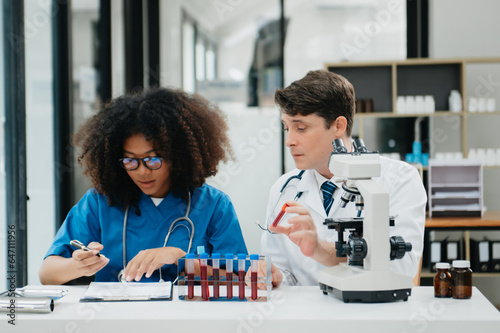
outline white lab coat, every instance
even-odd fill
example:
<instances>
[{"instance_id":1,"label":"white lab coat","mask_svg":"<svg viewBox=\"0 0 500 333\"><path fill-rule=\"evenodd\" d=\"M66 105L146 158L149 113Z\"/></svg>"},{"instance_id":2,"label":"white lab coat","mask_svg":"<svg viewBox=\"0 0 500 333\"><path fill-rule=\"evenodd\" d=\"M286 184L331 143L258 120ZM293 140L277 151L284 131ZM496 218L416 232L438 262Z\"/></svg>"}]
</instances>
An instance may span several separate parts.
<instances>
[{"instance_id":1,"label":"white lab coat","mask_svg":"<svg viewBox=\"0 0 500 333\"><path fill-rule=\"evenodd\" d=\"M427 198L422 181L416 169L407 163L380 157L381 167L381 177L374 178L389 194L389 214L396 216L395 226L390 228L390 236L402 236L405 241L412 243L412 251L406 253L402 259L390 261L390 267L393 271L413 277L417 273L419 261L422 256L425 221L425 209ZM292 180L285 189L280 198L280 190L288 178L298 174L300 170L294 170L279 178L271 188L267 211L267 222L269 226L285 202L293 199L298 192L304 192L298 202L308 209L316 225L319 239L334 243L337 239L337 232L322 225L326 217L316 178L313 170L306 170L300 181L296 179ZM302 254L299 247L293 243L285 235L263 232L261 240L261 253L270 257L272 262L284 275L283 285L318 285L318 272L326 267ZM344 209L339 206L341 196L343 192L339 183L334 193L334 202L328 217L353 217L357 214L353 203L349 203ZM287 219L293 215L286 214L280 225L287 225Z\"/></svg>"}]
</instances>

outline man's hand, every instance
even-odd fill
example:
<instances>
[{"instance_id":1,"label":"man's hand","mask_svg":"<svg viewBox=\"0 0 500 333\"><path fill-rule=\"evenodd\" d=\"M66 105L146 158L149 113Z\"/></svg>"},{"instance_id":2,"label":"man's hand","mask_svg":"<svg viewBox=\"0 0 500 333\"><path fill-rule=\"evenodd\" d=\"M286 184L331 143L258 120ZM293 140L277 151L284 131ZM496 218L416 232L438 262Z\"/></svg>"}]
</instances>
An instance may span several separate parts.
<instances>
[{"instance_id":1,"label":"man's hand","mask_svg":"<svg viewBox=\"0 0 500 333\"><path fill-rule=\"evenodd\" d=\"M287 204L286 213L298 215L288 219L288 226L283 226L279 225L275 227L269 226L270 231L286 235L292 242L298 246L304 256L310 257L320 263L326 266L333 266L341 262L346 261L346 258L337 258L336 253L335 244L324 241L319 239L316 226L307 208L300 204L294 201L288 201Z\"/></svg>"},{"instance_id":2,"label":"man's hand","mask_svg":"<svg viewBox=\"0 0 500 333\"><path fill-rule=\"evenodd\" d=\"M283 280L283 275L275 265L271 263L271 282L273 288L279 287ZM258 260L258 267L257 274L258 278L267 276L267 262ZM267 284L263 282L257 284L258 289L267 290ZM247 271L245 280L247 281L251 280L251 268ZM247 282L247 285L250 285L250 282Z\"/></svg>"},{"instance_id":3,"label":"man's hand","mask_svg":"<svg viewBox=\"0 0 500 333\"><path fill-rule=\"evenodd\" d=\"M273 232L287 235L294 244L298 245L301 251L305 256L310 257L314 255L319 242L317 231L313 220L308 210L302 205L294 201L288 201L287 204L286 213L291 214L299 214L288 219L289 226L283 226L279 225L275 227L270 226L269 230Z\"/></svg>"}]
</instances>

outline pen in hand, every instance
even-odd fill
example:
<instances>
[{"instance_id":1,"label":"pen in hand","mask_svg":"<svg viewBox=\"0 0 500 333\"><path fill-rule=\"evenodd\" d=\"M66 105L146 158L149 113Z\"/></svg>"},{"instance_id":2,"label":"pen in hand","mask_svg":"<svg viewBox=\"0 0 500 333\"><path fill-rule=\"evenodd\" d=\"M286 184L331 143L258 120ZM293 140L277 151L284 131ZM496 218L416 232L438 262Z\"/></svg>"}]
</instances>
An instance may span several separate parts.
<instances>
[{"instance_id":1,"label":"pen in hand","mask_svg":"<svg viewBox=\"0 0 500 333\"><path fill-rule=\"evenodd\" d=\"M70 242L70 246L71 245L85 251L91 251L93 250L86 246L84 244L77 240L71 240ZM101 257L106 257L103 254L97 253L96 256Z\"/></svg>"}]
</instances>

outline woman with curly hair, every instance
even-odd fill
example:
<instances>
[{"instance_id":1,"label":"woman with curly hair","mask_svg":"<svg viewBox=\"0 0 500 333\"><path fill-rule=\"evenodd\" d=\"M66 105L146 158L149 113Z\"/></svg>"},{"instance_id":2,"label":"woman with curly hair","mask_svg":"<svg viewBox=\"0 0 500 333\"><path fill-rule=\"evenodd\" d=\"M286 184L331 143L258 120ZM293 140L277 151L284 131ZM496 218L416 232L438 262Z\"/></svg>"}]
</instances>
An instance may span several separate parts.
<instances>
[{"instance_id":1,"label":"woman with curly hair","mask_svg":"<svg viewBox=\"0 0 500 333\"><path fill-rule=\"evenodd\" d=\"M220 161L226 161L231 153L225 119L220 110L198 95L191 95L179 90L159 88L135 94L122 96L112 101L84 124L75 135L75 142L82 150L78 160L94 185L70 211L46 255L39 273L42 284L62 284L81 277L95 275L95 281L116 281L119 274L128 281L145 281L174 280L177 274L177 260L189 252L194 252L198 246L204 246L207 253L247 253L246 247L235 211L228 195L204 183L207 177L215 175ZM76 249L69 245L74 238L89 246L87 250ZM191 240L192 227L188 219L194 224L194 235ZM168 230L174 222L171 234L167 237Z\"/></svg>"}]
</instances>

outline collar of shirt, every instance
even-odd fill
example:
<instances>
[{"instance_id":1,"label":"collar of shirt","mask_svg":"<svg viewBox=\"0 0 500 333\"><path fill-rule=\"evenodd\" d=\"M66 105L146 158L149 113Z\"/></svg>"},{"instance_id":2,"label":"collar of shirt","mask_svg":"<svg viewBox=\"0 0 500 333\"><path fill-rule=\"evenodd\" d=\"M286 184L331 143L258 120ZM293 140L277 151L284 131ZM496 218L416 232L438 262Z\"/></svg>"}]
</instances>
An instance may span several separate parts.
<instances>
[{"instance_id":1,"label":"collar of shirt","mask_svg":"<svg viewBox=\"0 0 500 333\"><path fill-rule=\"evenodd\" d=\"M321 187L324 182L329 180L329 179L323 176L318 172L315 170L314 169L315 178L316 176L318 190L322 199L323 199L323 195Z\"/></svg>"},{"instance_id":2,"label":"collar of shirt","mask_svg":"<svg viewBox=\"0 0 500 333\"><path fill-rule=\"evenodd\" d=\"M162 202L164 198L162 198L150 197L153 202L155 205L156 206L157 206Z\"/></svg>"}]
</instances>

